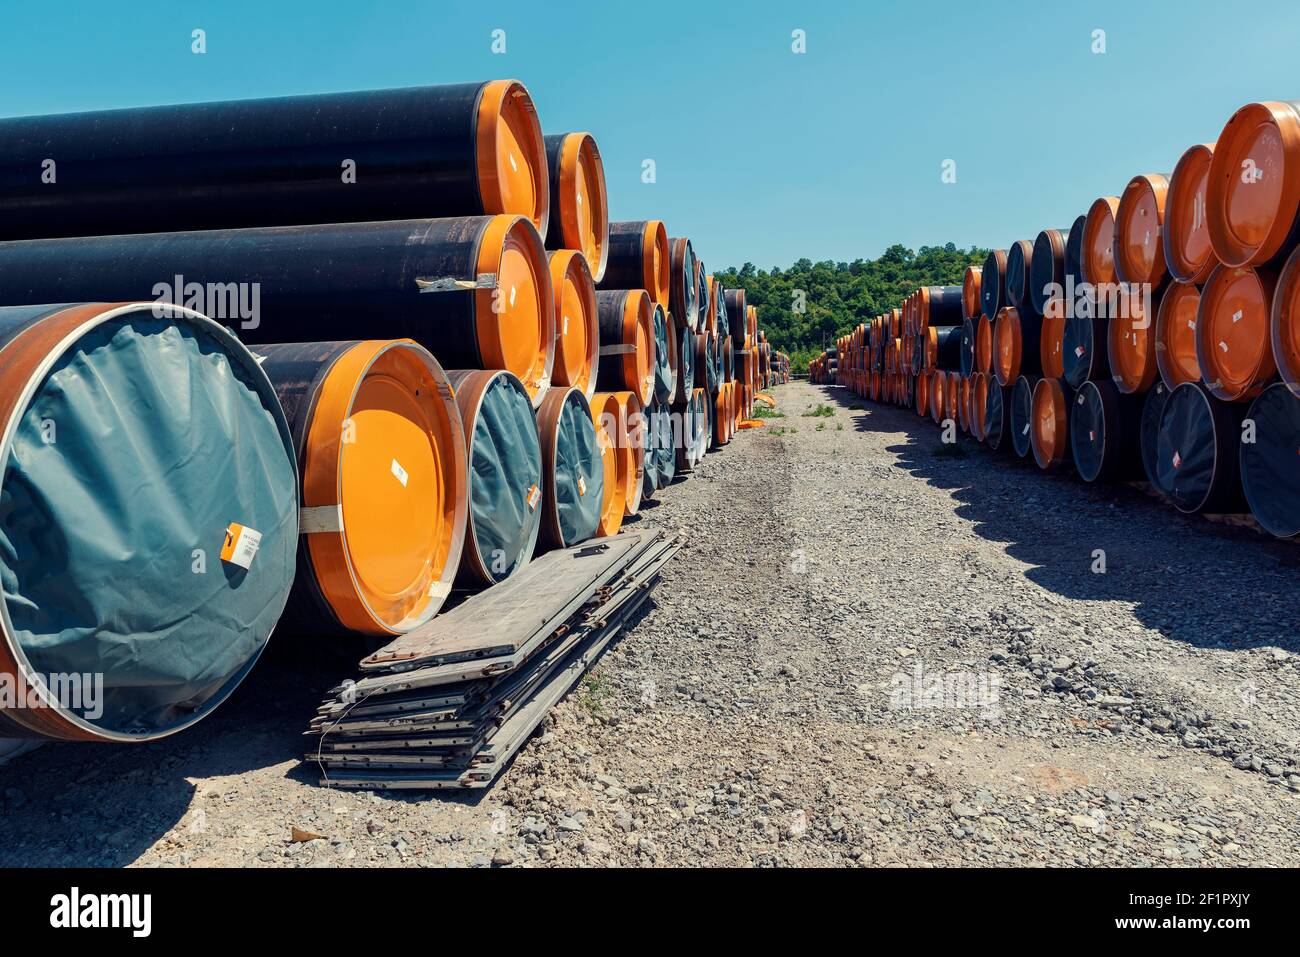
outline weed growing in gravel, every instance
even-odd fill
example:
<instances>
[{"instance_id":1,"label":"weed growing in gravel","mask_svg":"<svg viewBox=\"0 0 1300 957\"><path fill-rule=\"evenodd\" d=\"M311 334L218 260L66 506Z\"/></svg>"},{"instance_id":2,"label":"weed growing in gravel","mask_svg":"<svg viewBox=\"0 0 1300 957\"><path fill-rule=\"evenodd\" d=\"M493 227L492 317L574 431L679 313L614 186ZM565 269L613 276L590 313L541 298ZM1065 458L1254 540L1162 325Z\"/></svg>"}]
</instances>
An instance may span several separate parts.
<instances>
[{"instance_id":1,"label":"weed growing in gravel","mask_svg":"<svg viewBox=\"0 0 1300 957\"><path fill-rule=\"evenodd\" d=\"M838 423L836 426L836 431L843 431L843 423Z\"/></svg>"},{"instance_id":2,"label":"weed growing in gravel","mask_svg":"<svg viewBox=\"0 0 1300 957\"><path fill-rule=\"evenodd\" d=\"M803 417L832 417L834 414L834 408L824 403L809 408L803 415Z\"/></svg>"},{"instance_id":3,"label":"weed growing in gravel","mask_svg":"<svg viewBox=\"0 0 1300 957\"><path fill-rule=\"evenodd\" d=\"M610 693L610 690L603 678L595 674L590 674L583 680L582 687L583 691L582 704L592 716L598 716L603 712L604 704Z\"/></svg>"},{"instance_id":4,"label":"weed growing in gravel","mask_svg":"<svg viewBox=\"0 0 1300 957\"><path fill-rule=\"evenodd\" d=\"M823 431L825 428L825 423L820 423L815 427L815 431Z\"/></svg>"},{"instance_id":5,"label":"weed growing in gravel","mask_svg":"<svg viewBox=\"0 0 1300 957\"><path fill-rule=\"evenodd\" d=\"M757 406L753 411L753 417L757 419L777 418L781 418L785 417L783 412L776 409L769 408L765 406Z\"/></svg>"}]
</instances>

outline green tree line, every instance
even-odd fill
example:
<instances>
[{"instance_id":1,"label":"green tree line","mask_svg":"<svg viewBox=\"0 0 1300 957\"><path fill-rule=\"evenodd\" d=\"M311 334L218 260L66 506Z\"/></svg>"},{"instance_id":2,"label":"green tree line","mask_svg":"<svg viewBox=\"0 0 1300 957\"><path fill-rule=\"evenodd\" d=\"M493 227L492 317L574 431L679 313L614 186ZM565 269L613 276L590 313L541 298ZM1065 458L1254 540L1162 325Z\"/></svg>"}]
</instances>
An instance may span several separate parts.
<instances>
[{"instance_id":1,"label":"green tree line","mask_svg":"<svg viewBox=\"0 0 1300 957\"><path fill-rule=\"evenodd\" d=\"M759 270L751 263L716 274L725 288L745 288L747 303L757 307L759 324L774 347L790 355L793 371L806 372L809 359L825 348L833 348L836 338L851 331L858 324L898 306L904 298L921 285L960 285L967 265L981 265L989 250L976 248L963 250L950 243L944 246L923 246L917 252L895 243L877 259L842 262L799 260L787 269Z\"/></svg>"}]
</instances>

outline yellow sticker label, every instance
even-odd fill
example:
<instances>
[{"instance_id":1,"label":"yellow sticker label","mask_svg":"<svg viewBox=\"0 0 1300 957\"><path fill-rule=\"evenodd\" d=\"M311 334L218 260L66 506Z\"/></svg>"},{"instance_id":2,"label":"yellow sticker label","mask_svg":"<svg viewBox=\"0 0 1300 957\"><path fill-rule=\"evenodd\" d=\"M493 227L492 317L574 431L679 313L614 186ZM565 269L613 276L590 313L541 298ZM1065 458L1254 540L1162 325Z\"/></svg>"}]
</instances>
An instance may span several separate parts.
<instances>
[{"instance_id":1,"label":"yellow sticker label","mask_svg":"<svg viewBox=\"0 0 1300 957\"><path fill-rule=\"evenodd\" d=\"M541 491L535 483L530 489L527 495L526 500L530 510L535 510L541 498Z\"/></svg>"}]
</instances>

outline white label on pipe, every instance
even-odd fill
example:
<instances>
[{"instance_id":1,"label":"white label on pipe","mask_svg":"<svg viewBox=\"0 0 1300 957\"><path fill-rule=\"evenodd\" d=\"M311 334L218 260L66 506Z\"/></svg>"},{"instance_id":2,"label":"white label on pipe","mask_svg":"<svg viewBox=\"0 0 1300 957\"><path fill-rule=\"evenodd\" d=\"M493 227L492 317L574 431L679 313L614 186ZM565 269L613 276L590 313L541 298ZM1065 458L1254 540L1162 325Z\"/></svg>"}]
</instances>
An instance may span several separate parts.
<instances>
[{"instance_id":1,"label":"white label on pipe","mask_svg":"<svg viewBox=\"0 0 1300 957\"><path fill-rule=\"evenodd\" d=\"M527 496L527 503L530 511L535 510L541 498L541 491L535 483L530 489Z\"/></svg>"},{"instance_id":2,"label":"white label on pipe","mask_svg":"<svg viewBox=\"0 0 1300 957\"><path fill-rule=\"evenodd\" d=\"M1218 344L1223 352L1228 352L1228 346L1226 341L1221 340Z\"/></svg>"},{"instance_id":3,"label":"white label on pipe","mask_svg":"<svg viewBox=\"0 0 1300 957\"><path fill-rule=\"evenodd\" d=\"M564 314L562 318L562 322L561 335L567 335L570 319L568 315Z\"/></svg>"},{"instance_id":4,"label":"white label on pipe","mask_svg":"<svg viewBox=\"0 0 1300 957\"><path fill-rule=\"evenodd\" d=\"M407 472L398 462L394 457L391 463L390 470L402 485L403 487L407 486L409 476Z\"/></svg>"},{"instance_id":5,"label":"white label on pipe","mask_svg":"<svg viewBox=\"0 0 1300 957\"><path fill-rule=\"evenodd\" d=\"M1232 314L1232 322L1235 324L1239 322L1243 316L1243 311L1239 309Z\"/></svg>"},{"instance_id":6,"label":"white label on pipe","mask_svg":"<svg viewBox=\"0 0 1300 957\"><path fill-rule=\"evenodd\" d=\"M1022 434L1028 434L1030 430L1030 425L1026 424L1022 430Z\"/></svg>"},{"instance_id":7,"label":"white label on pipe","mask_svg":"<svg viewBox=\"0 0 1300 957\"><path fill-rule=\"evenodd\" d=\"M428 594L430 598L439 599L445 598L451 591L451 587L450 583L440 582L434 582L429 586Z\"/></svg>"},{"instance_id":8,"label":"white label on pipe","mask_svg":"<svg viewBox=\"0 0 1300 957\"><path fill-rule=\"evenodd\" d=\"M245 569L249 569L260 546L262 535L257 530L233 522L227 529L225 543L221 555L222 560Z\"/></svg>"},{"instance_id":9,"label":"white label on pipe","mask_svg":"<svg viewBox=\"0 0 1300 957\"><path fill-rule=\"evenodd\" d=\"M1195 330L1196 327L1194 319L1187 319L1187 327L1192 330Z\"/></svg>"},{"instance_id":10,"label":"white label on pipe","mask_svg":"<svg viewBox=\"0 0 1300 957\"><path fill-rule=\"evenodd\" d=\"M1173 455L1172 462L1174 468L1179 468L1181 464L1181 458L1178 452L1176 450Z\"/></svg>"}]
</instances>

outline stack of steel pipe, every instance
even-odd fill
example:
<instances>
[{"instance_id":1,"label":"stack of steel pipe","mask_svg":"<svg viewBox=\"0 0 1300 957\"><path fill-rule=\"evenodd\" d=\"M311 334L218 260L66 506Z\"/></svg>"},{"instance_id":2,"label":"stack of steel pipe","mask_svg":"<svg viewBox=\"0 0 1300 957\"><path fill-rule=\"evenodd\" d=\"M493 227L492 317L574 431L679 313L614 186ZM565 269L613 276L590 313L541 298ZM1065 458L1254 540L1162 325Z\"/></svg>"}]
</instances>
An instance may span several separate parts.
<instances>
[{"instance_id":1,"label":"stack of steel pipe","mask_svg":"<svg viewBox=\"0 0 1300 957\"><path fill-rule=\"evenodd\" d=\"M544 136L530 94L515 80L0 120L0 303L74 303L0 308L0 372L7 380L5 555L0 558L11 599L0 643L0 671L32 694L0 703L0 736L144 742L187 728L225 700L257 661L274 628L392 638L426 626L456 591L493 591L540 556L609 533L706 452L729 442L759 387L789 377L789 358L770 349L746 294L707 275L689 238L670 239L661 220L610 223L601 153L587 131ZM104 674L101 715L56 700L47 675ZM57 190L30 175L49 155L59 158Z\"/></svg>"},{"instance_id":2,"label":"stack of steel pipe","mask_svg":"<svg viewBox=\"0 0 1300 957\"><path fill-rule=\"evenodd\" d=\"M1136 174L1115 194L1098 198L1066 228L1049 228L990 253L981 267L968 267L961 290L961 326L951 356L916 339L935 327L933 290L918 289L889 314L868 319L837 341L837 349L818 364L816 381L837 381L867 398L908 405L937 422L950 421L996 450L1008 449L1044 469L1068 468L1085 482L1142 481L1183 513L1250 512L1260 527L1278 537L1300 536L1300 323L1300 101L1248 103L1231 116L1215 141L1193 145L1169 165L1173 172Z\"/></svg>"}]
</instances>

